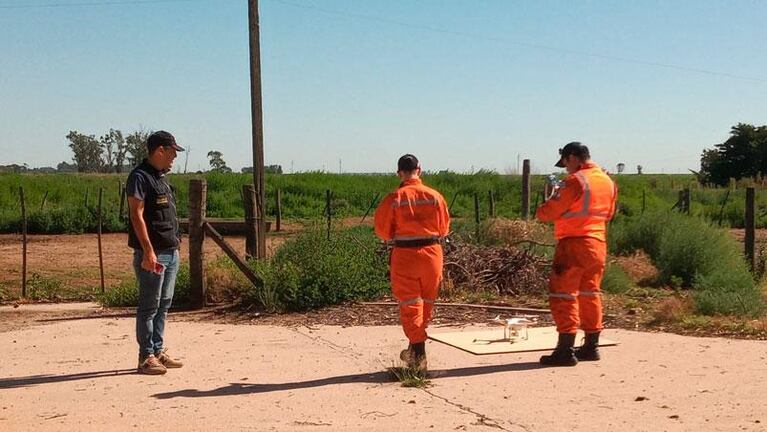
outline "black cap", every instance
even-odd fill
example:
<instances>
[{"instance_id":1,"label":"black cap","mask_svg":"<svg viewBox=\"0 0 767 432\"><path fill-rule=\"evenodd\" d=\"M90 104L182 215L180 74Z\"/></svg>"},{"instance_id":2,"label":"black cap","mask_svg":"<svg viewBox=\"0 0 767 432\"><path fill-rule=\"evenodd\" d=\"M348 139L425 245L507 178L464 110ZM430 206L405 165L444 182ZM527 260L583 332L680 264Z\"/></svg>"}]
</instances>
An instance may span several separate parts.
<instances>
[{"instance_id":1,"label":"black cap","mask_svg":"<svg viewBox=\"0 0 767 432\"><path fill-rule=\"evenodd\" d=\"M150 153L155 149L160 146L167 147L171 147L178 151L185 151L185 149L177 144L173 135L168 132L162 130L153 133L148 137L146 143L148 149Z\"/></svg>"},{"instance_id":2,"label":"black cap","mask_svg":"<svg viewBox=\"0 0 767 432\"><path fill-rule=\"evenodd\" d=\"M579 142L571 142L566 144L563 148L559 149L560 158L554 166L562 168L566 166L561 161L568 156L572 155L577 157L582 160L590 159L590 155L588 147Z\"/></svg>"},{"instance_id":3,"label":"black cap","mask_svg":"<svg viewBox=\"0 0 767 432\"><path fill-rule=\"evenodd\" d=\"M409 172L413 171L419 167L419 161L414 155L410 154L406 154L399 158L397 166L399 172L400 171Z\"/></svg>"}]
</instances>

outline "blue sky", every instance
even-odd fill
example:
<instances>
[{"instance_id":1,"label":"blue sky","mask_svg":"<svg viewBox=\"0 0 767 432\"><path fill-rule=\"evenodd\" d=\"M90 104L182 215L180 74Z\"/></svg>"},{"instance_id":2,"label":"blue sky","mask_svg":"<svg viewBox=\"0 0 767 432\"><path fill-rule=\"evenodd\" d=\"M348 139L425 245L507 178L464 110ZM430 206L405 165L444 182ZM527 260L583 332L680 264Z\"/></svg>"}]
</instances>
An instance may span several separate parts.
<instances>
[{"instance_id":1,"label":"blue sky","mask_svg":"<svg viewBox=\"0 0 767 432\"><path fill-rule=\"evenodd\" d=\"M588 144L596 161L609 168L623 161L631 173L639 163L646 172L681 172L698 168L701 150L727 139L729 128L739 122L767 125L767 1L611 1L395 0L260 0L266 163L282 165L286 171L325 170L349 172L391 172L399 155L410 152L419 156L425 169L467 172L483 168L506 172L516 169L518 157L531 159L535 172L552 172L557 148L574 139ZM0 0L0 164L53 165L72 158L65 137L70 129L98 136L112 128L128 132L141 128L170 130L182 145L190 147L189 170L206 169L208 150L221 150L228 165L236 169L251 164L247 0Z\"/></svg>"}]
</instances>

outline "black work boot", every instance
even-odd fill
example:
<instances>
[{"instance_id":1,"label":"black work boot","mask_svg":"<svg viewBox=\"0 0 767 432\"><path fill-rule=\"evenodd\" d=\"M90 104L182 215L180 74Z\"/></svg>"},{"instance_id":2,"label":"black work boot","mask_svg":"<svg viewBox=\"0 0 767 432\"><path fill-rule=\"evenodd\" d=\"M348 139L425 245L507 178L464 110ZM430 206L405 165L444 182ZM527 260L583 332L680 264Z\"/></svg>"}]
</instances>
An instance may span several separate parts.
<instances>
[{"instance_id":1,"label":"black work boot","mask_svg":"<svg viewBox=\"0 0 767 432\"><path fill-rule=\"evenodd\" d=\"M554 351L549 355L545 355L540 358L540 364L547 366L576 366L579 360L575 357L573 348L576 335L574 334L560 333L558 339L558 343Z\"/></svg>"},{"instance_id":2,"label":"black work boot","mask_svg":"<svg viewBox=\"0 0 767 432\"><path fill-rule=\"evenodd\" d=\"M585 341L583 345L575 350L575 355L579 361L600 361L600 354L598 349L600 332L596 332L594 333L587 333L585 336Z\"/></svg>"}]
</instances>

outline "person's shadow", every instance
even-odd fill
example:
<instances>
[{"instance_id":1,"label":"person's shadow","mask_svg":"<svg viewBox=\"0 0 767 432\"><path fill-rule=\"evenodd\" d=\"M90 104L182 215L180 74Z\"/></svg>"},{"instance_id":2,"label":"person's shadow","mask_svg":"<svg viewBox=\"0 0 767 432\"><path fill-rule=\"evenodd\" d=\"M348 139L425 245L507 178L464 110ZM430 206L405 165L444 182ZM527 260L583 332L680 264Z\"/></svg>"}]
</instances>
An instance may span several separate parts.
<instances>
[{"instance_id":1,"label":"person's shadow","mask_svg":"<svg viewBox=\"0 0 767 432\"><path fill-rule=\"evenodd\" d=\"M137 370L133 368L131 369L111 370L79 373L63 375L55 375L49 374L10 378L0 378L0 390L34 386L44 384L83 380L124 375L137 374Z\"/></svg>"},{"instance_id":2,"label":"person's shadow","mask_svg":"<svg viewBox=\"0 0 767 432\"><path fill-rule=\"evenodd\" d=\"M158 399L169 399L179 397L208 397L231 396L274 392L309 388L340 384L365 383L372 383L377 384L397 381L392 374L386 371L379 372L344 375L305 381L266 384L234 383L208 391L189 389L151 395ZM521 371L542 368L538 362L527 362L510 364L472 367L443 370L437 370L429 371L429 378L433 379L438 378L466 377L500 372Z\"/></svg>"}]
</instances>

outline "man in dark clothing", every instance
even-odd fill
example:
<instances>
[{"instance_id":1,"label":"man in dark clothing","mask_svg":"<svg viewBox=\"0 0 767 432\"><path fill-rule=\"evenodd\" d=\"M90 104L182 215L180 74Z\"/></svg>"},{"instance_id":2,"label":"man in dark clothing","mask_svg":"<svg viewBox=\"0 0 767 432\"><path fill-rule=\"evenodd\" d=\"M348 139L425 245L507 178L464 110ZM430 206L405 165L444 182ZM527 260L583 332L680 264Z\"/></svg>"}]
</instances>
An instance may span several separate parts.
<instances>
[{"instance_id":1,"label":"man in dark clothing","mask_svg":"<svg viewBox=\"0 0 767 432\"><path fill-rule=\"evenodd\" d=\"M160 131L150 134L147 140L148 157L130 173L126 187L130 214L129 244L134 250L133 264L139 287L139 297L137 309L136 334L139 347L138 373L156 375L165 374L168 368L179 368L183 364L167 355L163 339L166 316L172 302L176 277L179 265L179 250L180 239L174 192L164 175L170 171L178 151L185 150L176 144L174 137L169 132Z\"/></svg>"}]
</instances>

